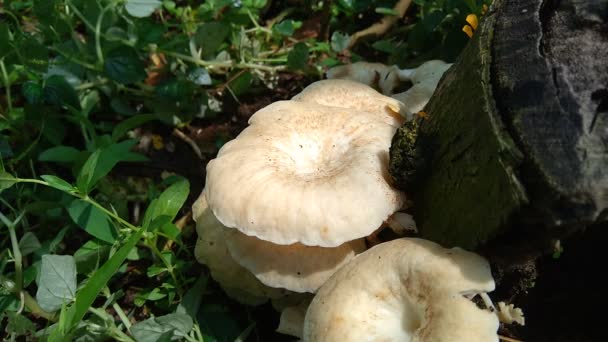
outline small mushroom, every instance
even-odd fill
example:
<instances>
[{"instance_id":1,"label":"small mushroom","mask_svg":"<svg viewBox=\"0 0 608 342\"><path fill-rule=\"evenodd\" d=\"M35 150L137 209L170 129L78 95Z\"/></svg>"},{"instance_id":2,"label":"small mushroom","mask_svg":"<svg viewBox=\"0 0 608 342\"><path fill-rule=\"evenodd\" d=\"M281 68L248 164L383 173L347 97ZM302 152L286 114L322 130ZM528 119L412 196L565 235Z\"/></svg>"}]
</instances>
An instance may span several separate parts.
<instances>
[{"instance_id":1,"label":"small mushroom","mask_svg":"<svg viewBox=\"0 0 608 342\"><path fill-rule=\"evenodd\" d=\"M412 82L412 87L404 92L392 95L393 98L402 102L407 109L408 115L412 115L422 110L427 104L434 92L443 74L452 65L439 60L431 60L424 63L415 69L403 70L401 74L404 80L408 80Z\"/></svg>"},{"instance_id":2,"label":"small mushroom","mask_svg":"<svg viewBox=\"0 0 608 342\"><path fill-rule=\"evenodd\" d=\"M384 95L388 95L404 104L405 110L400 110L401 113L406 115L408 119L411 119L412 115L422 110L433 94L444 72L452 65L439 60L430 60L413 69L400 69L395 66L388 66L377 63L359 62L332 68L326 74L328 79L337 79L350 80L362 83L369 86L377 85ZM409 81L413 84L407 91L393 95L393 89L400 83L398 82Z\"/></svg>"},{"instance_id":3,"label":"small mushroom","mask_svg":"<svg viewBox=\"0 0 608 342\"><path fill-rule=\"evenodd\" d=\"M498 341L497 331L499 323L496 314L480 308L467 298L494 290L495 285L487 261L476 254L457 248L447 249L427 240L402 238L378 245L359 255L333 275L319 290L309 307L304 321L303 341L333 342L362 340L367 341L398 341L481 342Z\"/></svg>"},{"instance_id":4,"label":"small mushroom","mask_svg":"<svg viewBox=\"0 0 608 342\"><path fill-rule=\"evenodd\" d=\"M337 66L332 68L326 72L326 77L329 79L341 79L350 80L365 84L367 86L380 89L383 94L390 95L393 93L393 89L398 85L402 77L400 74L400 70L395 66L388 66L380 63L360 62L350 64Z\"/></svg>"}]
</instances>

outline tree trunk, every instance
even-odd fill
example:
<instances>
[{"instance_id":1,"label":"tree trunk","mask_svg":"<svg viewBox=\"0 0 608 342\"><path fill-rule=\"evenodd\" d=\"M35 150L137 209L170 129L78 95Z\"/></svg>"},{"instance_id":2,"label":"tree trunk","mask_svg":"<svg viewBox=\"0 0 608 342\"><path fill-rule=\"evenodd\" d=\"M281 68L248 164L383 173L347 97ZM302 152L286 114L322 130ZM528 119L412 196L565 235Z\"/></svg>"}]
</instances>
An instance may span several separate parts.
<instances>
[{"instance_id":1,"label":"tree trunk","mask_svg":"<svg viewBox=\"0 0 608 342\"><path fill-rule=\"evenodd\" d=\"M541 1L496 0L484 17L472 39L452 68L444 76L425 111L429 118L407 124L396 133L391 150L390 172L397 184L407 192L414 203L414 216L422 236L447 245L476 249L501 233L500 244L489 244L496 250L518 249L539 254L554 241L591 224L608 221L608 0Z\"/></svg>"}]
</instances>

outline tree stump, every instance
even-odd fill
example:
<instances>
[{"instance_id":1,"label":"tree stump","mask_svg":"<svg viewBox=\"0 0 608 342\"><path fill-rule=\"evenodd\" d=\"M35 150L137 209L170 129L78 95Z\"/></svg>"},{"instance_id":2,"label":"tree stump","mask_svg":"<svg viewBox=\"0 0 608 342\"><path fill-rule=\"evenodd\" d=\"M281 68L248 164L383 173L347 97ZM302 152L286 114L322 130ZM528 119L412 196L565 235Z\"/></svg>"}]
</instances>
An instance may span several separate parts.
<instances>
[{"instance_id":1,"label":"tree stump","mask_svg":"<svg viewBox=\"0 0 608 342\"><path fill-rule=\"evenodd\" d=\"M591 224L608 221L608 18L608 0L541 1L495 0L469 43L455 64L443 77L433 97L425 109L428 118L407 124L396 133L392 144L390 171L397 185L408 193L414 204L413 213L422 236L446 245L475 249L500 234L502 247L511 249L515 246L539 253L553 241Z\"/></svg>"}]
</instances>

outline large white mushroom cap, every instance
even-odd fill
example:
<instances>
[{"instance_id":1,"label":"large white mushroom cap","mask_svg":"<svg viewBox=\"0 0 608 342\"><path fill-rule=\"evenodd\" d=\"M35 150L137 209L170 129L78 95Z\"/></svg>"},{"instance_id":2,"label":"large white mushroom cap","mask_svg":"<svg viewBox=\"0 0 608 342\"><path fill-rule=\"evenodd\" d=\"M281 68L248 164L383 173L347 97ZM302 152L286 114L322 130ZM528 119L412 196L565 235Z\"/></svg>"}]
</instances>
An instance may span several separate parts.
<instances>
[{"instance_id":1,"label":"large white mushroom cap","mask_svg":"<svg viewBox=\"0 0 608 342\"><path fill-rule=\"evenodd\" d=\"M379 227L387 217L402 207L405 199L403 193L391 187L388 172L388 151L396 128L363 111L296 101L280 101L263 108L251 117L250 124L239 136L222 147L217 157L208 163L205 193L210 208L224 226L237 229L247 235L278 244L287 245L298 242L309 246L333 247L368 235Z\"/></svg>"},{"instance_id":2,"label":"large white mushroom cap","mask_svg":"<svg viewBox=\"0 0 608 342\"><path fill-rule=\"evenodd\" d=\"M497 331L499 322L496 314L480 309L465 296L492 291L495 286L487 261L478 255L458 248L446 249L432 242L419 239L400 239L378 245L359 255L333 275L319 290L307 312L304 325L303 341L328 342L351 341L487 342L498 341Z\"/></svg>"}]
</instances>

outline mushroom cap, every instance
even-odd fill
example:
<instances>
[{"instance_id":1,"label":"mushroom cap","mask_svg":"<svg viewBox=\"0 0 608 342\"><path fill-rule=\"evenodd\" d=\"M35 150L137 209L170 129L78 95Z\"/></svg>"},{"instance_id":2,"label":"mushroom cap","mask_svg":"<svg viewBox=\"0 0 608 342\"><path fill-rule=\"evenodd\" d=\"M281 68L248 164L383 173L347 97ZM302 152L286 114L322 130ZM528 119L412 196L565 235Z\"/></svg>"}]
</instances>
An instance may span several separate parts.
<instances>
[{"instance_id":1,"label":"mushroom cap","mask_svg":"<svg viewBox=\"0 0 608 342\"><path fill-rule=\"evenodd\" d=\"M205 193L209 206L217 218L224 226L237 229L245 234L277 244L288 245L298 242L310 246L333 247L368 235L380 226L387 217L402 207L405 198L403 193L391 187L388 172L388 152L395 128L372 117L366 112L343 108L325 106L314 103L293 101L280 101L263 108L251 117L249 126L236 138L223 146L215 159L208 163Z\"/></svg>"},{"instance_id":2,"label":"mushroom cap","mask_svg":"<svg viewBox=\"0 0 608 342\"><path fill-rule=\"evenodd\" d=\"M341 79L350 80L362 83L370 87L377 87L381 90L383 94L388 95L392 94L393 89L399 84L400 78L399 69L395 66L389 66L379 63L373 63L361 61L355 63L333 67L326 72L326 77L329 79Z\"/></svg>"},{"instance_id":3,"label":"mushroom cap","mask_svg":"<svg viewBox=\"0 0 608 342\"><path fill-rule=\"evenodd\" d=\"M451 63L447 63L441 60L430 60L423 63L415 69L411 69L408 77L404 77L404 79L409 79L414 85L424 81L430 80L434 80L436 85L441 78L444 72L448 70L452 65Z\"/></svg>"},{"instance_id":4,"label":"mushroom cap","mask_svg":"<svg viewBox=\"0 0 608 342\"><path fill-rule=\"evenodd\" d=\"M195 256L198 262L207 265L210 271L212 278L219 283L227 294L232 298L244 304L253 305L258 305L264 303L270 298L279 298L285 295L288 291L281 289L267 287L263 284L251 273L234 261L229 252L225 242L223 232L226 228L216 219L208 208L203 192L193 205L193 217L197 224L197 228L198 238L195 249Z\"/></svg>"},{"instance_id":5,"label":"mushroom cap","mask_svg":"<svg viewBox=\"0 0 608 342\"><path fill-rule=\"evenodd\" d=\"M315 292L332 274L349 261L358 253L364 251L366 247L363 238L347 242L337 247L329 248L303 245L299 243L288 245L278 245L246 235L236 230L229 230L225 235L227 246L234 260L251 272L265 285L276 288L283 288L296 292Z\"/></svg>"},{"instance_id":6,"label":"mushroom cap","mask_svg":"<svg viewBox=\"0 0 608 342\"><path fill-rule=\"evenodd\" d=\"M478 255L458 248L446 249L432 242L424 240L403 238L380 244L359 255L333 275L319 290L307 312L304 326L303 341L320 341L325 342L358 340L371 341L397 341L480 342L497 341L498 320L495 314L478 308L466 296L493 290L495 285L487 261Z\"/></svg>"},{"instance_id":7,"label":"mushroom cap","mask_svg":"<svg viewBox=\"0 0 608 342\"><path fill-rule=\"evenodd\" d=\"M323 80L312 83L291 99L295 101L310 102L328 106L347 108L368 112L376 116L385 122L397 128L403 124L406 111L406 107L399 101L390 97L381 94L372 88L366 85L353 80L343 79L331 79L327 80Z\"/></svg>"}]
</instances>

